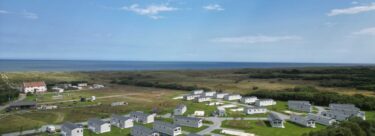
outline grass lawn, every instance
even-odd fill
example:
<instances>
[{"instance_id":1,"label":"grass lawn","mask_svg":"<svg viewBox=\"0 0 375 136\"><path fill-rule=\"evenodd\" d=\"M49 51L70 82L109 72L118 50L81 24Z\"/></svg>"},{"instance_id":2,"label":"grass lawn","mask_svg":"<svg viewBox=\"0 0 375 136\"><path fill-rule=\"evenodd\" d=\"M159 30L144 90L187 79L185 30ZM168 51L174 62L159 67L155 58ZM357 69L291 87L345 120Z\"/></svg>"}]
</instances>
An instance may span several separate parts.
<instances>
[{"instance_id":1,"label":"grass lawn","mask_svg":"<svg viewBox=\"0 0 375 136\"><path fill-rule=\"evenodd\" d=\"M217 129L213 131L210 133L217 134L218 134L226 136L231 136L233 135L223 134L221 133L222 129Z\"/></svg>"},{"instance_id":2,"label":"grass lawn","mask_svg":"<svg viewBox=\"0 0 375 136\"><path fill-rule=\"evenodd\" d=\"M267 117L268 115L268 113L262 114L254 114L248 115L246 114L242 111L238 111L232 112L234 111L227 110L227 113L228 117L242 118L243 117Z\"/></svg>"},{"instance_id":3,"label":"grass lawn","mask_svg":"<svg viewBox=\"0 0 375 136\"><path fill-rule=\"evenodd\" d=\"M366 120L375 120L375 111L365 111L366 116Z\"/></svg>"},{"instance_id":4,"label":"grass lawn","mask_svg":"<svg viewBox=\"0 0 375 136\"><path fill-rule=\"evenodd\" d=\"M31 119L30 118L26 118L18 115L10 115L0 120L0 134L10 132L18 132L22 130L26 130L35 129L40 127L45 124L45 122Z\"/></svg>"},{"instance_id":5,"label":"grass lawn","mask_svg":"<svg viewBox=\"0 0 375 136\"><path fill-rule=\"evenodd\" d=\"M203 119L203 123L206 124L213 124L213 122L208 120Z\"/></svg>"},{"instance_id":6,"label":"grass lawn","mask_svg":"<svg viewBox=\"0 0 375 136\"><path fill-rule=\"evenodd\" d=\"M270 127L270 124L266 121L258 121L238 120L233 120L229 121L224 121L222 125L222 127L243 130L246 132L251 133L262 136L300 136L305 133L307 133L311 131L316 131L325 128L324 126L320 125L318 125L318 123L316 128L309 128L303 127L293 123L287 122L284 124L286 128L274 128Z\"/></svg>"},{"instance_id":7,"label":"grass lawn","mask_svg":"<svg viewBox=\"0 0 375 136\"><path fill-rule=\"evenodd\" d=\"M276 105L268 106L267 108L270 110L278 112L285 112L283 111L288 110L288 107L287 102L283 101L275 101L277 102Z\"/></svg>"},{"instance_id":8,"label":"grass lawn","mask_svg":"<svg viewBox=\"0 0 375 136\"><path fill-rule=\"evenodd\" d=\"M188 101L180 100L179 103L185 104L187 107L187 112L184 114L187 115L194 114L195 111L205 111L205 116L211 116L212 112L214 112L216 110L216 106L210 106L206 105L207 103L203 102L205 103L197 103L192 101Z\"/></svg>"}]
</instances>

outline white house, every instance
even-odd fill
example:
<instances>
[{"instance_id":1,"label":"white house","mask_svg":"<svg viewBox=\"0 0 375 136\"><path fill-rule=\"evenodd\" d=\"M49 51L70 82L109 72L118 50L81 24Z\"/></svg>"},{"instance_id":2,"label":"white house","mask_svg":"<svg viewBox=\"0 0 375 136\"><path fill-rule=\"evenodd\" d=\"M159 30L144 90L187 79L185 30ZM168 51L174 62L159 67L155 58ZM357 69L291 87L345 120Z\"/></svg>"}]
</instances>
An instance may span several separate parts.
<instances>
[{"instance_id":1,"label":"white house","mask_svg":"<svg viewBox=\"0 0 375 136\"><path fill-rule=\"evenodd\" d=\"M194 116L204 116L205 115L205 111L195 111L194 114Z\"/></svg>"},{"instance_id":2,"label":"white house","mask_svg":"<svg viewBox=\"0 0 375 136\"><path fill-rule=\"evenodd\" d=\"M275 101L272 99L258 99L260 100L256 100L255 105L259 107L266 106L276 105L276 101Z\"/></svg>"},{"instance_id":3,"label":"white house","mask_svg":"<svg viewBox=\"0 0 375 136\"><path fill-rule=\"evenodd\" d=\"M217 93L215 91L211 91L209 92L204 92L200 95L202 96L207 97L215 97L213 96Z\"/></svg>"},{"instance_id":4,"label":"white house","mask_svg":"<svg viewBox=\"0 0 375 136\"><path fill-rule=\"evenodd\" d=\"M123 128L129 128L133 127L134 123L133 124L133 119L129 117L119 116L121 115L114 115L116 114L112 115L110 123L111 123L111 125L115 126L122 129Z\"/></svg>"},{"instance_id":5,"label":"white house","mask_svg":"<svg viewBox=\"0 0 375 136\"><path fill-rule=\"evenodd\" d=\"M77 86L80 87L85 87L89 84L85 83L81 82L83 83L77 83Z\"/></svg>"},{"instance_id":6,"label":"white house","mask_svg":"<svg viewBox=\"0 0 375 136\"><path fill-rule=\"evenodd\" d=\"M62 124L61 129L61 135L64 136L83 136L83 128L73 123L69 122L64 122L66 123Z\"/></svg>"},{"instance_id":7,"label":"white house","mask_svg":"<svg viewBox=\"0 0 375 136\"><path fill-rule=\"evenodd\" d=\"M177 115L183 115L187 110L187 109L186 105L181 104L179 105L174 109L174 113L172 114Z\"/></svg>"},{"instance_id":8,"label":"white house","mask_svg":"<svg viewBox=\"0 0 375 136\"><path fill-rule=\"evenodd\" d=\"M203 119L199 118L191 117L179 116L175 116L174 119L174 124L180 125L182 126L186 126L190 127L199 128L203 125Z\"/></svg>"},{"instance_id":9,"label":"white house","mask_svg":"<svg viewBox=\"0 0 375 136\"><path fill-rule=\"evenodd\" d=\"M183 98L185 100L189 100L187 101L192 100L193 100L197 97L200 97L200 95L195 95L197 94L193 95L195 94L187 94L189 95L184 95Z\"/></svg>"},{"instance_id":10,"label":"white house","mask_svg":"<svg viewBox=\"0 0 375 136\"><path fill-rule=\"evenodd\" d=\"M366 120L365 114L366 113L362 111L354 105L352 104L330 104L329 107L330 111L332 111L331 113L335 115L333 116L347 116L343 118L348 118L354 116L358 117L364 120Z\"/></svg>"},{"instance_id":11,"label":"white house","mask_svg":"<svg viewBox=\"0 0 375 136\"><path fill-rule=\"evenodd\" d=\"M44 81L41 81L37 82L24 82L22 86L23 92L26 93L40 93L45 92L47 91L47 87Z\"/></svg>"},{"instance_id":12,"label":"white house","mask_svg":"<svg viewBox=\"0 0 375 136\"><path fill-rule=\"evenodd\" d=\"M237 94L228 94L230 95L225 95L224 98L224 100L230 101L235 100L240 100L241 99L241 95Z\"/></svg>"},{"instance_id":13,"label":"white house","mask_svg":"<svg viewBox=\"0 0 375 136\"><path fill-rule=\"evenodd\" d=\"M290 121L301 125L307 127L315 128L315 121L312 119L308 117L304 117L299 115L292 114L290 117Z\"/></svg>"},{"instance_id":14,"label":"white house","mask_svg":"<svg viewBox=\"0 0 375 136\"><path fill-rule=\"evenodd\" d=\"M199 102L197 103L209 101L212 99L210 97L206 97L200 96L201 97L196 97L195 100L195 102Z\"/></svg>"},{"instance_id":15,"label":"white house","mask_svg":"<svg viewBox=\"0 0 375 136\"><path fill-rule=\"evenodd\" d=\"M131 130L131 135L134 136L159 136L161 135L157 132L149 128L139 125L134 125Z\"/></svg>"},{"instance_id":16,"label":"white house","mask_svg":"<svg viewBox=\"0 0 375 136\"><path fill-rule=\"evenodd\" d=\"M107 122L101 120L97 118L91 118L93 119L89 119L88 122L88 129L97 134L105 133L106 132L110 132L111 130L111 124Z\"/></svg>"},{"instance_id":17,"label":"white house","mask_svg":"<svg viewBox=\"0 0 375 136\"><path fill-rule=\"evenodd\" d=\"M244 113L247 114L263 114L268 112L267 108L263 107L247 107L244 109Z\"/></svg>"},{"instance_id":18,"label":"white house","mask_svg":"<svg viewBox=\"0 0 375 136\"><path fill-rule=\"evenodd\" d=\"M139 122L145 124L151 123L154 122L154 117L155 119L156 114L147 114L140 111L135 111L137 112L132 112L130 113L130 117L132 117L135 122Z\"/></svg>"},{"instance_id":19,"label":"white house","mask_svg":"<svg viewBox=\"0 0 375 136\"><path fill-rule=\"evenodd\" d=\"M307 112L312 112L312 106L309 101L299 101L289 100L288 103L288 108L292 110Z\"/></svg>"},{"instance_id":20,"label":"white house","mask_svg":"<svg viewBox=\"0 0 375 136\"><path fill-rule=\"evenodd\" d=\"M191 94L195 95L199 94L199 95L203 93L205 91L203 90L194 90L190 92L192 93Z\"/></svg>"},{"instance_id":21,"label":"white house","mask_svg":"<svg viewBox=\"0 0 375 136\"><path fill-rule=\"evenodd\" d=\"M274 113L270 113L268 116L268 119L272 127L281 128L285 128L284 124L285 120L283 119L278 115Z\"/></svg>"},{"instance_id":22,"label":"white house","mask_svg":"<svg viewBox=\"0 0 375 136\"><path fill-rule=\"evenodd\" d=\"M52 133L56 132L56 127L52 125L48 125L47 127L46 125L46 132L51 133Z\"/></svg>"},{"instance_id":23,"label":"white house","mask_svg":"<svg viewBox=\"0 0 375 136\"><path fill-rule=\"evenodd\" d=\"M155 121L153 125L153 128L154 130L159 132L165 134L172 136L182 135L180 134L182 134L182 130L180 126L166 122L160 121Z\"/></svg>"},{"instance_id":24,"label":"white house","mask_svg":"<svg viewBox=\"0 0 375 136\"><path fill-rule=\"evenodd\" d=\"M216 109L213 113L212 112L213 116L218 116L222 117L227 115L226 112L225 108L221 107L218 107L217 110Z\"/></svg>"},{"instance_id":25,"label":"white house","mask_svg":"<svg viewBox=\"0 0 375 136\"><path fill-rule=\"evenodd\" d=\"M224 97L225 96L229 94L227 93L216 93L214 96L215 99L223 99Z\"/></svg>"},{"instance_id":26,"label":"white house","mask_svg":"<svg viewBox=\"0 0 375 136\"><path fill-rule=\"evenodd\" d=\"M325 116L315 114L309 113L308 116L308 118L312 119L317 123L324 125L329 126L336 122L336 120Z\"/></svg>"},{"instance_id":27,"label":"white house","mask_svg":"<svg viewBox=\"0 0 375 136\"><path fill-rule=\"evenodd\" d=\"M104 85L98 84L93 84L92 87L94 89L104 88Z\"/></svg>"},{"instance_id":28,"label":"white house","mask_svg":"<svg viewBox=\"0 0 375 136\"><path fill-rule=\"evenodd\" d=\"M52 89L54 92L63 93L64 91L64 89L62 88L57 87L53 87Z\"/></svg>"},{"instance_id":29,"label":"white house","mask_svg":"<svg viewBox=\"0 0 375 136\"><path fill-rule=\"evenodd\" d=\"M258 98L254 96L250 96L252 97L242 97L240 101L242 103L246 104L250 104L255 103L256 100L258 100Z\"/></svg>"}]
</instances>

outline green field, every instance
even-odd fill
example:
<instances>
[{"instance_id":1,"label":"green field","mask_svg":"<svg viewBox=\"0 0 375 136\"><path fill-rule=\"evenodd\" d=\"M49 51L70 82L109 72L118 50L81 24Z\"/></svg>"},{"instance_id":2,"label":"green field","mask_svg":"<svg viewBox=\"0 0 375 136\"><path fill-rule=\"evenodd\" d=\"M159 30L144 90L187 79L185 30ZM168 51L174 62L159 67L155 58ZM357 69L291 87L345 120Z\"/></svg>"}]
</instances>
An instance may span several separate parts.
<instances>
[{"instance_id":1,"label":"green field","mask_svg":"<svg viewBox=\"0 0 375 136\"><path fill-rule=\"evenodd\" d=\"M108 71L92 72L13 72L5 73L9 78L10 82L15 85L19 85L24 81L45 81L49 86L59 82L82 81L86 81L90 83L95 83L104 84L106 88L95 90L84 89L79 91L68 91L62 94L62 99L53 99L52 97L57 94L51 92L27 97L27 100L37 101L38 104L59 105L59 109L45 111L37 110L14 112L0 112L0 133L10 132L22 130L33 129L48 124L59 124L65 121L79 122L88 120L88 118L97 117L103 118L108 117L112 114L125 114L131 111L141 110L147 112L155 111L159 114L171 113L177 104L187 104L188 110L185 115L193 114L197 110L204 110L206 116L210 116L212 112L216 110L216 106L209 106L204 103L196 103L191 101L173 100L172 98L186 93L190 90L184 90L172 89L178 87L188 87L207 88L213 90L221 90L232 93L248 94L257 91L268 91L279 92L283 90L293 90L293 88L300 86L312 86L322 92L336 92L346 95L351 95L362 94L366 96L375 96L375 94L370 85L373 81L371 75L366 74L366 72L372 73L375 68L304 68L299 70L287 69L243 69L221 70L190 70L168 71L120 71L112 72ZM277 101L277 105L267 107L271 110L282 112L288 109L285 101ZM246 115L241 112L234 112L228 111L228 115L232 117L264 117L268 114ZM369 79L368 82L360 82L353 87L342 84L332 84L340 81L352 83L362 78ZM80 97L90 97L95 95L97 99L95 102L79 102ZM123 101L130 104L125 106L111 107L110 103L119 101ZM375 119L375 112L366 112L367 119ZM129 85L121 84L113 81L130 81L135 84ZM255 126L254 131L255 134L259 128L262 132L264 128ZM352 74L353 79L346 76L347 73ZM326 80L329 84L324 84ZM151 85L159 85L157 87Z\"/></svg>"},{"instance_id":2,"label":"green field","mask_svg":"<svg viewBox=\"0 0 375 136\"><path fill-rule=\"evenodd\" d=\"M325 128L324 126L320 125L318 125L318 123L316 128L307 128L293 123L287 122L284 124L286 128L272 128L268 122L266 121L255 121L238 120L234 120L230 121L224 121L221 127L228 128L243 130L246 132L255 134L261 136L300 136L305 133L307 133L311 131L316 131Z\"/></svg>"}]
</instances>

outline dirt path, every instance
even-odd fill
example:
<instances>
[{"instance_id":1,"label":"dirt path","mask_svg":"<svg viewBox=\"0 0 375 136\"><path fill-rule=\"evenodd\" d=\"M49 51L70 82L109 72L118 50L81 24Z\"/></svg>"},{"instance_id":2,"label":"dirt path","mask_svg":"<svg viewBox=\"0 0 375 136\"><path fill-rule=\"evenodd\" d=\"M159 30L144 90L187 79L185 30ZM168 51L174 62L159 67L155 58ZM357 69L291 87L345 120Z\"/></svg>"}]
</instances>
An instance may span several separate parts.
<instances>
[{"instance_id":1,"label":"dirt path","mask_svg":"<svg viewBox=\"0 0 375 136\"><path fill-rule=\"evenodd\" d=\"M64 114L59 112L55 112L55 113L57 116L54 122L54 123L58 123L63 121L65 117L65 115Z\"/></svg>"}]
</instances>

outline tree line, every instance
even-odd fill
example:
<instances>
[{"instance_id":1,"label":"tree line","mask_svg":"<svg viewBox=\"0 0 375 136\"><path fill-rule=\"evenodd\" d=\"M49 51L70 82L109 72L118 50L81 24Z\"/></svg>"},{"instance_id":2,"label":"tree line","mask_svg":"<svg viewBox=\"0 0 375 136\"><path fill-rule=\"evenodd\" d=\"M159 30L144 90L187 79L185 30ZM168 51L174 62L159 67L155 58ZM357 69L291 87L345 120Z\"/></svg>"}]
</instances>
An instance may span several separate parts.
<instances>
[{"instance_id":1,"label":"tree line","mask_svg":"<svg viewBox=\"0 0 375 136\"><path fill-rule=\"evenodd\" d=\"M10 100L13 100L18 98L19 94L19 90L17 89L12 88L2 80L0 78L0 104L7 102Z\"/></svg>"},{"instance_id":2,"label":"tree line","mask_svg":"<svg viewBox=\"0 0 375 136\"><path fill-rule=\"evenodd\" d=\"M309 101L313 104L316 105L327 106L331 103L350 103L355 105L363 110L375 110L375 98L366 96L360 94L356 94L352 96L339 94L335 92L324 92L320 91L313 87L306 86L304 87L296 87L293 89L288 89L280 91L267 91L263 90L257 91L247 94L247 95L256 96L260 98L271 98L273 99L285 101L290 100L304 100Z\"/></svg>"},{"instance_id":3,"label":"tree line","mask_svg":"<svg viewBox=\"0 0 375 136\"><path fill-rule=\"evenodd\" d=\"M161 88L168 89L181 90L188 91L202 89L207 91L211 90L211 89L204 87L199 87L195 85L191 86L187 85L183 85L175 83L163 83L148 81L142 81L131 79L116 79L118 80L113 80L110 82L114 84L131 85L145 87L150 87Z\"/></svg>"},{"instance_id":4,"label":"tree line","mask_svg":"<svg viewBox=\"0 0 375 136\"><path fill-rule=\"evenodd\" d=\"M301 80L305 80L314 81L318 82L320 86L331 87L345 87L354 88L362 90L371 90L375 91L375 67L342 67L338 68L321 68L309 69L305 68L297 69L281 69L249 70L240 70L233 72L236 74L248 74L248 78L267 79L280 79Z\"/></svg>"}]
</instances>

